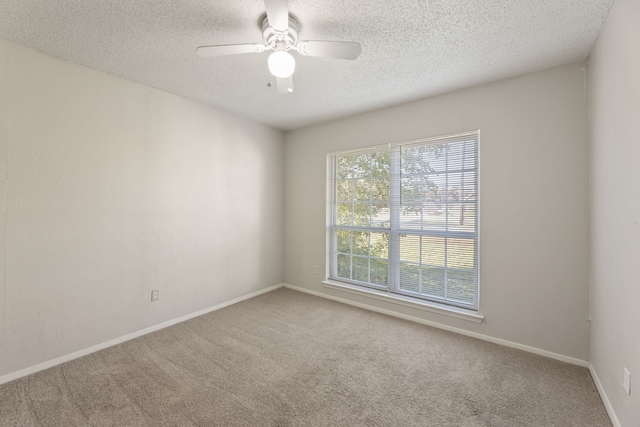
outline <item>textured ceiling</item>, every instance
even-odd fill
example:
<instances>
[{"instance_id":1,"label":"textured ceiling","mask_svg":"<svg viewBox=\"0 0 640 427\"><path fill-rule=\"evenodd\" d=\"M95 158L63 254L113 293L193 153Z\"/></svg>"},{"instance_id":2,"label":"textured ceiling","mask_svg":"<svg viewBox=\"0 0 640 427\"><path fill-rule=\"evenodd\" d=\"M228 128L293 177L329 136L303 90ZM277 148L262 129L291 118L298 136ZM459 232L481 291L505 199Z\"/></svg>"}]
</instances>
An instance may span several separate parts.
<instances>
[{"instance_id":1,"label":"textured ceiling","mask_svg":"<svg viewBox=\"0 0 640 427\"><path fill-rule=\"evenodd\" d=\"M196 56L195 47L202 45L262 42L259 24L265 9L262 0L0 0L0 36L53 56L206 103L219 109L252 119L283 130L290 130L340 117L507 77L586 59L614 1L606 0L289 0L289 10L300 22L301 39L359 41L363 52L356 61L296 56L295 93L288 95L279 95L275 87L268 88L267 53L208 58Z\"/></svg>"}]
</instances>

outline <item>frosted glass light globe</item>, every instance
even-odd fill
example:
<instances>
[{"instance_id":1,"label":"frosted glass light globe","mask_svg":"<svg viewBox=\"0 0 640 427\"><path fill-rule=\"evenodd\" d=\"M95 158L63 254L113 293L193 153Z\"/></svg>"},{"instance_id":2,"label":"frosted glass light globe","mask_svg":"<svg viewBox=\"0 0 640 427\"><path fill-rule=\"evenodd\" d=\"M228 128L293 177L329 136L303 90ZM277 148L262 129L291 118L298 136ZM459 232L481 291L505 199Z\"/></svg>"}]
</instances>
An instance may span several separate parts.
<instances>
[{"instance_id":1,"label":"frosted glass light globe","mask_svg":"<svg viewBox=\"0 0 640 427\"><path fill-rule=\"evenodd\" d=\"M276 51L271 53L268 59L268 66L270 73L279 78L288 78L294 73L295 69L295 60L292 55L285 51Z\"/></svg>"}]
</instances>

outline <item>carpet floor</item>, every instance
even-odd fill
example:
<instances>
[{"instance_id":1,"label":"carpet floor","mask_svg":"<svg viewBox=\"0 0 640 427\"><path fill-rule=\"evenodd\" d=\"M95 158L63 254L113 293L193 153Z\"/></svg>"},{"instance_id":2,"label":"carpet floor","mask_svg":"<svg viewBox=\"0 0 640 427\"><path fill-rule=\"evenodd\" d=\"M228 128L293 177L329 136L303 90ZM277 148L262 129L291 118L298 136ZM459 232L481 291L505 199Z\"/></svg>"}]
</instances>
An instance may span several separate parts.
<instances>
[{"instance_id":1,"label":"carpet floor","mask_svg":"<svg viewBox=\"0 0 640 427\"><path fill-rule=\"evenodd\" d=\"M283 288L0 386L0 426L271 426L405 426L464 427L487 426L595 427L612 425L587 369L549 359Z\"/></svg>"}]
</instances>

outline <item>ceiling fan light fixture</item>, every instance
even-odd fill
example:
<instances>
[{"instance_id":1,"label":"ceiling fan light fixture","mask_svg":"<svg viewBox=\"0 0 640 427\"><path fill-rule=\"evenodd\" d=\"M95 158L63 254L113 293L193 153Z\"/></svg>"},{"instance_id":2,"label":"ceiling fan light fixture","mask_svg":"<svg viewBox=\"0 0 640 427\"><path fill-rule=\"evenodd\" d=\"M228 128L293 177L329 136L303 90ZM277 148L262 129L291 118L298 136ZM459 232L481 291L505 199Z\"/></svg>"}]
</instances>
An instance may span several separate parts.
<instances>
[{"instance_id":1,"label":"ceiling fan light fixture","mask_svg":"<svg viewBox=\"0 0 640 427\"><path fill-rule=\"evenodd\" d=\"M269 55L268 62L268 66L270 73L276 77L281 78L288 78L294 73L295 69L295 60L293 56L287 52L282 50L273 52Z\"/></svg>"},{"instance_id":2,"label":"ceiling fan light fixture","mask_svg":"<svg viewBox=\"0 0 640 427\"><path fill-rule=\"evenodd\" d=\"M195 50L200 56L209 57L254 53L260 53L267 50L271 51L267 61L270 74L277 78L277 86L279 95L293 92L293 76L296 66L296 62L290 51L295 50L301 56L355 60L361 53L360 43L347 41L303 40L298 40L300 26L296 19L288 11L288 0L263 0L266 11L262 18L261 24L263 43L200 46Z\"/></svg>"}]
</instances>

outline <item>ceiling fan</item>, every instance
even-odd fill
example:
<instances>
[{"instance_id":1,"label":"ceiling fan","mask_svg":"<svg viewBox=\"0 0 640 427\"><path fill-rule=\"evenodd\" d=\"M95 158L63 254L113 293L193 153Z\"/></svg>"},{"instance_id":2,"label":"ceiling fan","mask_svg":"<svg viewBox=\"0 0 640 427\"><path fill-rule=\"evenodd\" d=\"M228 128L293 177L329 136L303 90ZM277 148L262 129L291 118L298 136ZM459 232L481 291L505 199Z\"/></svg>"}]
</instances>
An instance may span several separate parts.
<instances>
[{"instance_id":1,"label":"ceiling fan","mask_svg":"<svg viewBox=\"0 0 640 427\"><path fill-rule=\"evenodd\" d=\"M293 73L295 69L295 58L288 52L292 50L303 56L321 57L353 60L357 58L361 52L361 45L357 42L333 41L298 41L299 23L288 13L288 0L264 0L266 12L266 16L262 19L262 33L264 44L243 44L200 46L195 50L200 56L209 57L249 53L262 53L266 51L272 51L268 58L268 67L271 74L276 77L278 93L293 93Z\"/></svg>"}]
</instances>

